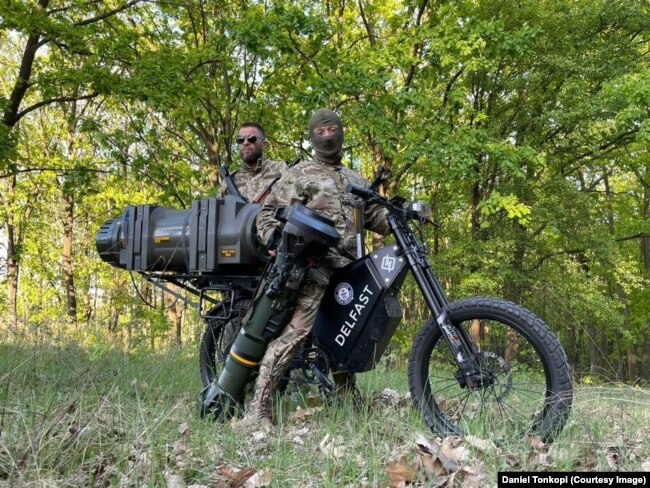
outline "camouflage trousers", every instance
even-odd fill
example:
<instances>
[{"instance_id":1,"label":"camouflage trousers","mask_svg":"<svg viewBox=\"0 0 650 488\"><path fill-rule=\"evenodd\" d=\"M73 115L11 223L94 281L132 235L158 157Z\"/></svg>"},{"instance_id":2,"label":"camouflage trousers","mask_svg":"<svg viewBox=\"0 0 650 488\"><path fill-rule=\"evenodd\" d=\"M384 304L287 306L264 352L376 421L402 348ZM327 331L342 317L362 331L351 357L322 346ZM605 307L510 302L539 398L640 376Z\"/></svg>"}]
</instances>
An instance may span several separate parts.
<instances>
[{"instance_id":1,"label":"camouflage trousers","mask_svg":"<svg viewBox=\"0 0 650 488\"><path fill-rule=\"evenodd\" d=\"M307 280L303 285L296 302L294 312L291 319L277 338L271 341L261 362L253 399L250 405L250 415L259 418L264 418L272 420L272 400L274 391L285 370L298 349L302 340L308 335L315 321L318 309L325 291L326 285Z\"/></svg>"}]
</instances>

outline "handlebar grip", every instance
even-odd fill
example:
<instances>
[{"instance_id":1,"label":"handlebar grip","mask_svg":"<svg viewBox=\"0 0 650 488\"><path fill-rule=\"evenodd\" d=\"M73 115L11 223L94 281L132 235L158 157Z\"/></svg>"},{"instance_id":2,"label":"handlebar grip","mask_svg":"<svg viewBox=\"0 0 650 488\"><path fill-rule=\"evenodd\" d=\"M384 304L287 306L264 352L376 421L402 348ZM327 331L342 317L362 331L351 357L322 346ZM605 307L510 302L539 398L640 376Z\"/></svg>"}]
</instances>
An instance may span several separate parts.
<instances>
[{"instance_id":1,"label":"handlebar grip","mask_svg":"<svg viewBox=\"0 0 650 488\"><path fill-rule=\"evenodd\" d=\"M355 186L349 183L346 187L346 192L353 194L367 200L374 196L374 192L365 188Z\"/></svg>"}]
</instances>

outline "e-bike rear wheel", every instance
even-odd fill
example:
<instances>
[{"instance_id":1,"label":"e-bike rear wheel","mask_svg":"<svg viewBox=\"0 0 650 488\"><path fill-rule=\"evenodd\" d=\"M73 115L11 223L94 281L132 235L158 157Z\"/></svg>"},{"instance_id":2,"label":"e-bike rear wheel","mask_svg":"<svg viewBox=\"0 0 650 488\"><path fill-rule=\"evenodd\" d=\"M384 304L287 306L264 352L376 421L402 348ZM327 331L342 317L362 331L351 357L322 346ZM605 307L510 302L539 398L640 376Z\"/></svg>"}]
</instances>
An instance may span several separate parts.
<instances>
[{"instance_id":1,"label":"e-bike rear wheel","mask_svg":"<svg viewBox=\"0 0 650 488\"><path fill-rule=\"evenodd\" d=\"M203 386L206 387L219 377L229 353L230 349L240 330L243 317L250 306L250 301L247 297L236 298L228 319L217 318L224 314L221 305L216 306L207 314L215 317L205 319L206 326L199 349L199 364L200 374Z\"/></svg>"},{"instance_id":2,"label":"e-bike rear wheel","mask_svg":"<svg viewBox=\"0 0 650 488\"><path fill-rule=\"evenodd\" d=\"M538 435L546 442L550 442L562 429L569 414L572 400L572 381L566 356L556 337L542 320L529 311L511 302L489 298L471 298L450 303L447 312L453 324L467 332L459 336L470 338L476 350L475 359L479 367L479 374L472 382L463 378L436 321L432 318L426 322L415 337L409 353L408 372L410 390L414 402L421 410L425 421L432 430L440 435L475 435L501 441L523 437L529 434Z\"/></svg>"}]
</instances>

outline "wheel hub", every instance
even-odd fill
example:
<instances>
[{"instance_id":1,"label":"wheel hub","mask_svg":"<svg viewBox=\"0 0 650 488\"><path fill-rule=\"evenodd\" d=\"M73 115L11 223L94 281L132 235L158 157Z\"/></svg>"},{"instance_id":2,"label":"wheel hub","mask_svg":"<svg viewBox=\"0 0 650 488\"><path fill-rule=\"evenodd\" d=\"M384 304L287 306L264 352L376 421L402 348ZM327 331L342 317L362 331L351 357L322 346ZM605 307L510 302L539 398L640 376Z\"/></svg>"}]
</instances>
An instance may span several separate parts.
<instances>
[{"instance_id":1,"label":"wheel hub","mask_svg":"<svg viewBox=\"0 0 650 488\"><path fill-rule=\"evenodd\" d=\"M496 384L500 385L505 390L498 396L503 397L511 387L512 380L507 373L510 368L509 363L502 357L490 351L482 351L476 357L477 368L468 374L464 374L460 370L455 374L461 387L473 389L487 388ZM500 379L505 379L505 381L497 381Z\"/></svg>"}]
</instances>

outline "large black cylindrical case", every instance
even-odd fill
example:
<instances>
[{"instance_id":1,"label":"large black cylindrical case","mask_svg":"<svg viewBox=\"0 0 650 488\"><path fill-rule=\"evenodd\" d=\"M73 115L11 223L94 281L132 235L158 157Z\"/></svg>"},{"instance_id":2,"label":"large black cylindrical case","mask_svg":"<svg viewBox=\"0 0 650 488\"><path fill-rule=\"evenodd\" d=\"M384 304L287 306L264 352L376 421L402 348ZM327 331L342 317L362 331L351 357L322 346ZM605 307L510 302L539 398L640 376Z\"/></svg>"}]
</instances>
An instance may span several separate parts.
<instances>
[{"instance_id":1,"label":"large black cylindrical case","mask_svg":"<svg viewBox=\"0 0 650 488\"><path fill-rule=\"evenodd\" d=\"M227 194L223 199L207 198L193 201L190 209L176 209L154 205L128 206L119 217L104 222L96 234L96 246L101 258L113 266L136 271L164 271L178 273L259 275L268 259L268 255L257 239L255 221L260 205L246 202Z\"/></svg>"}]
</instances>

